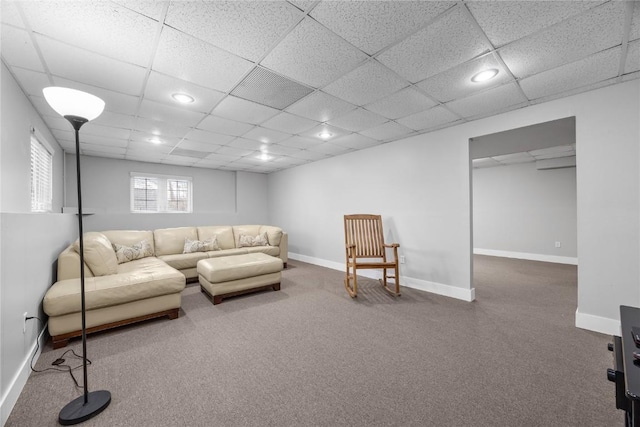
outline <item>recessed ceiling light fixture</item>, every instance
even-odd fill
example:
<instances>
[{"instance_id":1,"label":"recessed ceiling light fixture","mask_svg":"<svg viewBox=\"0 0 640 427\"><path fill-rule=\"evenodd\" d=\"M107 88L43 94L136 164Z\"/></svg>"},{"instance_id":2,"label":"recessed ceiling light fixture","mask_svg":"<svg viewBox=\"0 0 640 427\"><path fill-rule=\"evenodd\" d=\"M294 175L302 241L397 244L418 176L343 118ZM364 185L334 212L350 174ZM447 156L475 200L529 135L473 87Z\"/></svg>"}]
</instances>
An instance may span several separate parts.
<instances>
[{"instance_id":1,"label":"recessed ceiling light fixture","mask_svg":"<svg viewBox=\"0 0 640 427\"><path fill-rule=\"evenodd\" d=\"M156 137L152 137L154 138L148 138L147 141L154 144L158 145L163 143L163 141Z\"/></svg>"},{"instance_id":2,"label":"recessed ceiling light fixture","mask_svg":"<svg viewBox=\"0 0 640 427\"><path fill-rule=\"evenodd\" d=\"M273 159L273 157L268 155L266 152L262 152L261 154L256 157L261 160L266 161Z\"/></svg>"},{"instance_id":3,"label":"recessed ceiling light fixture","mask_svg":"<svg viewBox=\"0 0 640 427\"><path fill-rule=\"evenodd\" d=\"M195 99L191 96L184 93L175 93L171 95L173 99L177 101L178 102L185 104L193 103Z\"/></svg>"},{"instance_id":4,"label":"recessed ceiling light fixture","mask_svg":"<svg viewBox=\"0 0 640 427\"><path fill-rule=\"evenodd\" d=\"M323 139L327 139L333 136L330 132L326 131L322 131L318 136Z\"/></svg>"},{"instance_id":5,"label":"recessed ceiling light fixture","mask_svg":"<svg viewBox=\"0 0 640 427\"><path fill-rule=\"evenodd\" d=\"M480 72L474 75L471 79L472 82L476 82L477 83L486 81L491 79L495 77L498 73L498 69L488 69Z\"/></svg>"}]
</instances>

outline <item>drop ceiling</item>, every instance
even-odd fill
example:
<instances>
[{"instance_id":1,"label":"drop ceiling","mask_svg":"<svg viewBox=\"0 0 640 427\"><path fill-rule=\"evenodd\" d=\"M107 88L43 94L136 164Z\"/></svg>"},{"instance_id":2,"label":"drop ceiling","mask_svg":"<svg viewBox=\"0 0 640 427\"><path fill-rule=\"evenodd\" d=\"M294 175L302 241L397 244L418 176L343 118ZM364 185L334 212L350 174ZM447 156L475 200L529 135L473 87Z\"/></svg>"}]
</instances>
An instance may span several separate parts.
<instances>
[{"instance_id":1,"label":"drop ceiling","mask_svg":"<svg viewBox=\"0 0 640 427\"><path fill-rule=\"evenodd\" d=\"M85 90L106 100L105 113L81 129L81 152L85 155L187 166L268 173L570 95L640 77L640 4L621 1L126 1L1 1L1 58L66 152L75 152L72 128L46 104L41 89L53 85ZM471 83L471 76L487 67L499 70L497 77L484 83ZM196 100L190 104L178 104L170 95L184 92ZM325 131L332 135L326 139L318 135Z\"/></svg>"}]
</instances>

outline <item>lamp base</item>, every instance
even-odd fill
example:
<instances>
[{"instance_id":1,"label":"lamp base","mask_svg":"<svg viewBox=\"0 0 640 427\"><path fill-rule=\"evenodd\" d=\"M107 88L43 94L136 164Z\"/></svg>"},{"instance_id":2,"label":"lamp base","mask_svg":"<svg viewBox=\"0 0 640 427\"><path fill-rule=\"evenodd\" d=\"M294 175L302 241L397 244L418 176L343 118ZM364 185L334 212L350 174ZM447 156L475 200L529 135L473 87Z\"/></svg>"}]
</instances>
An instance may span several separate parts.
<instances>
[{"instance_id":1,"label":"lamp base","mask_svg":"<svg viewBox=\"0 0 640 427\"><path fill-rule=\"evenodd\" d=\"M111 395L109 391L101 390L88 393L88 402L84 404L84 394L68 403L59 413L59 423L62 425L73 425L81 423L97 415L105 409L111 403Z\"/></svg>"}]
</instances>

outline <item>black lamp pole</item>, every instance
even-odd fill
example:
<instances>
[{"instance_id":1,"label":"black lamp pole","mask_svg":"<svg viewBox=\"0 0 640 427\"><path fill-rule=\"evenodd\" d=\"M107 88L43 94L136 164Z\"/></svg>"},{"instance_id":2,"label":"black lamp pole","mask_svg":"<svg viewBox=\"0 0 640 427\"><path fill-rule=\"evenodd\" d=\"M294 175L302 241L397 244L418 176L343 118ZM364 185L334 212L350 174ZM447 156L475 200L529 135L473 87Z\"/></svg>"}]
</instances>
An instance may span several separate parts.
<instances>
[{"instance_id":1,"label":"black lamp pole","mask_svg":"<svg viewBox=\"0 0 640 427\"><path fill-rule=\"evenodd\" d=\"M111 403L111 395L109 391L101 390L89 393L88 388L86 337L85 283L84 260L83 231L83 218L81 188L80 153L79 134L79 128L89 120L82 117L70 115L65 115L64 118L68 120L75 130L76 163L79 235L80 261L81 305L82 331L83 361L83 385L84 391L83 395L69 402L59 413L59 423L62 425L72 425L81 423L97 415L105 409Z\"/></svg>"}]
</instances>

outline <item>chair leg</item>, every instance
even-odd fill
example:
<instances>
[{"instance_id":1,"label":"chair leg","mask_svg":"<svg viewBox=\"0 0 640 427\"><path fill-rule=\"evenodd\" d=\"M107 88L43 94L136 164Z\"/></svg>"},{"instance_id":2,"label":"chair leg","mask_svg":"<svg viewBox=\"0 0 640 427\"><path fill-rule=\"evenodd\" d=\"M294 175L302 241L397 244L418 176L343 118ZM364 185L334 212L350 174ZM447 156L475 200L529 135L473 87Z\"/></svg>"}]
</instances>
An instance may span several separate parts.
<instances>
[{"instance_id":1,"label":"chair leg","mask_svg":"<svg viewBox=\"0 0 640 427\"><path fill-rule=\"evenodd\" d=\"M350 263L347 263L345 282L345 287L349 295L353 298L357 297L357 287L356 270L354 265L350 265ZM350 281L351 278L353 278L353 287L351 286ZM353 271L353 276L350 275L350 270Z\"/></svg>"},{"instance_id":2,"label":"chair leg","mask_svg":"<svg viewBox=\"0 0 640 427\"><path fill-rule=\"evenodd\" d=\"M398 267L396 264L395 269L395 275L394 279L395 285L395 290L392 290L388 285L386 268L383 268L384 272L384 279L380 281L383 286L384 289L392 295L396 296L400 296Z\"/></svg>"}]
</instances>

